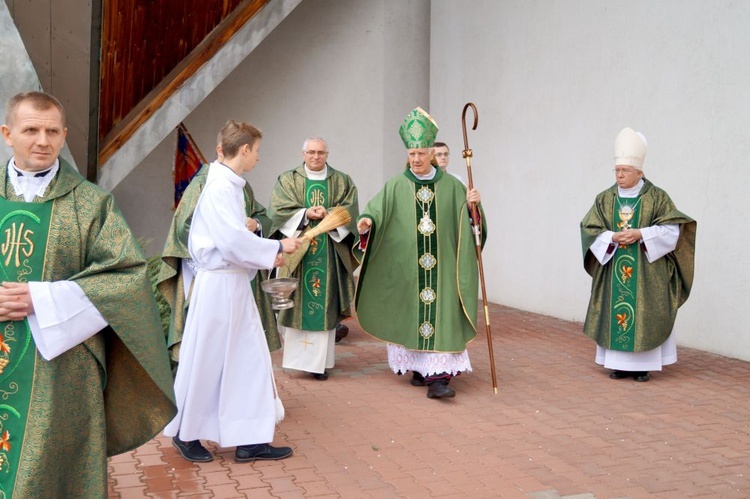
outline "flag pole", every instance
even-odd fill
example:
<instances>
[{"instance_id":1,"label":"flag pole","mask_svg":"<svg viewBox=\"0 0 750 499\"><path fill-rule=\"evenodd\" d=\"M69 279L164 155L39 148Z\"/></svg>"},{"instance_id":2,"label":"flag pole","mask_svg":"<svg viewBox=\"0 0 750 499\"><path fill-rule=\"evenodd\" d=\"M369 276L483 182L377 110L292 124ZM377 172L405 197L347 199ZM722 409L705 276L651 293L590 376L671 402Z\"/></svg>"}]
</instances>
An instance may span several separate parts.
<instances>
[{"instance_id":1,"label":"flag pole","mask_svg":"<svg viewBox=\"0 0 750 499\"><path fill-rule=\"evenodd\" d=\"M482 254L481 217L476 203L470 203L470 211L473 225L472 229L474 234L479 273L480 279L488 348L492 382L494 393L498 394L498 389L493 349L487 297L485 283ZM474 121L472 130L476 130L478 123L478 112L474 103L469 102L463 107L462 116L462 125L464 144L464 149L462 155L466 162L469 189L473 189L473 184L471 160L473 156L473 151L469 148L466 125L466 113L468 108L471 107L474 115Z\"/></svg>"},{"instance_id":2,"label":"flag pole","mask_svg":"<svg viewBox=\"0 0 750 499\"><path fill-rule=\"evenodd\" d=\"M207 160L200 150L189 132L182 122L177 126L187 138L191 145L197 153L202 164L207 164L208 162Z\"/></svg>"}]
</instances>

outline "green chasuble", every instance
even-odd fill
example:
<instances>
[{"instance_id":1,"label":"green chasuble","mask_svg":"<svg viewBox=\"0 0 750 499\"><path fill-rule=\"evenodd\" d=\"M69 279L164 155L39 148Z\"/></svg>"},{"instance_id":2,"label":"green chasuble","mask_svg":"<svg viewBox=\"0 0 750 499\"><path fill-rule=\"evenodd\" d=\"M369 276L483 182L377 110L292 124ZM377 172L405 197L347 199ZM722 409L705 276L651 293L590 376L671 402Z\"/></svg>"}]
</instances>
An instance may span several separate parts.
<instances>
[{"instance_id":1,"label":"green chasuble","mask_svg":"<svg viewBox=\"0 0 750 499\"><path fill-rule=\"evenodd\" d=\"M637 352L648 351L661 345L671 334L678 309L688 298L693 282L696 222L677 210L667 193L644 178L644 184L637 198L619 198L616 185L597 195L594 204L581 223L581 233L584 267L592 278L592 291L583 331L605 349ZM673 224L680 225L680 236L675 250L650 264L639 244L617 248L611 260L602 266L589 250L599 234L608 230L616 232L623 229L623 221L619 214L625 202L636 210L629 223L631 228Z\"/></svg>"},{"instance_id":2,"label":"green chasuble","mask_svg":"<svg viewBox=\"0 0 750 499\"><path fill-rule=\"evenodd\" d=\"M350 232L341 242L336 242L327 234L316 237L311 243L301 262L292 272L292 277L299 279L298 289L293 293L294 308L279 311L278 321L281 325L307 331L327 331L333 329L344 318L349 316L354 292L352 273L354 269L354 259L351 252L355 237L358 212L358 201L356 187L349 176L328 166L325 180L314 181L307 178L304 165L280 175L272 193L269 215L272 221L271 237L284 238L280 231L281 227L300 210L319 205L329 210L339 205L349 212L352 220L347 227ZM308 227L314 226L317 222L313 221Z\"/></svg>"},{"instance_id":3,"label":"green chasuble","mask_svg":"<svg viewBox=\"0 0 750 499\"><path fill-rule=\"evenodd\" d=\"M442 352L462 352L475 337L478 294L478 273L476 251L466 200L466 188L456 178L437 169L432 180L419 180L408 170L388 181L384 187L366 206L361 216L373 220L362 262L355 302L358 320L366 332L380 339L412 350ZM482 236L487 238L483 214Z\"/></svg>"},{"instance_id":4,"label":"green chasuble","mask_svg":"<svg viewBox=\"0 0 750 499\"><path fill-rule=\"evenodd\" d=\"M184 192L179 204L175 211L172 222L162 254L162 260L156 283L156 287L170 306L169 330L165 332L171 360L174 369L179 361L179 349L182 339L189 301L185 298L182 271L182 259L189 259L188 242L190 224L202 190L205 185L210 165L204 165L196 174ZM259 310L268 345L270 351L276 351L282 347L276 325L275 315L268 294L262 291L259 282L268 278L269 271L259 270L253 282L254 297ZM246 182L244 190L247 217L258 219L265 234L269 232L272 222L266 215L266 209L255 199L251 186Z\"/></svg>"},{"instance_id":5,"label":"green chasuble","mask_svg":"<svg viewBox=\"0 0 750 499\"><path fill-rule=\"evenodd\" d=\"M171 420L176 412L168 359L156 306L147 277L145 260L112 195L84 180L74 168L60 159L60 168L44 196L28 204L15 194L8 179L6 166L0 169L0 208L3 278L19 282L69 280L77 283L110 325L89 339L47 362L39 355L25 321L2 323L0 397L0 496L23 498L52 497L106 497L107 482L106 457L136 448L154 437Z\"/></svg>"}]
</instances>

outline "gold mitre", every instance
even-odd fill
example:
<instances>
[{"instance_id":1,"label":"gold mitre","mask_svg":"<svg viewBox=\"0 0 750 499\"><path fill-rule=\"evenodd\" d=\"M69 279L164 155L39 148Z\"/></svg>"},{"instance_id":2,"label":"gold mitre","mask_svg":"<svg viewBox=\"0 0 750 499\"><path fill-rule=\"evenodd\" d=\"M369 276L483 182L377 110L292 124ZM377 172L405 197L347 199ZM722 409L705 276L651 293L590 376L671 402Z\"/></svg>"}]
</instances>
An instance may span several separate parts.
<instances>
[{"instance_id":1,"label":"gold mitre","mask_svg":"<svg viewBox=\"0 0 750 499\"><path fill-rule=\"evenodd\" d=\"M399 130L399 134L404 144L407 149L426 148L433 147L439 127L431 116L418 106L406 116Z\"/></svg>"},{"instance_id":2,"label":"gold mitre","mask_svg":"<svg viewBox=\"0 0 750 499\"><path fill-rule=\"evenodd\" d=\"M630 128L626 127L620 131L615 140L615 165L627 165L632 166L638 170L642 170L646 152L646 142L644 136Z\"/></svg>"}]
</instances>

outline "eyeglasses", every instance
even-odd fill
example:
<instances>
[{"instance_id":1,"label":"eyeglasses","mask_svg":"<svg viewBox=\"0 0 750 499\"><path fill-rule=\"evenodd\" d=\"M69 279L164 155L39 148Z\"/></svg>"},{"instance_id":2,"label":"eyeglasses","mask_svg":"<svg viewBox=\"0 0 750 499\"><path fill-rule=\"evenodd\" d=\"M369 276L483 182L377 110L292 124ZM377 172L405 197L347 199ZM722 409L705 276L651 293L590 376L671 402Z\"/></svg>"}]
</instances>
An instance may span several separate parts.
<instances>
[{"instance_id":1,"label":"eyeglasses","mask_svg":"<svg viewBox=\"0 0 750 499\"><path fill-rule=\"evenodd\" d=\"M438 157L449 157L449 153L445 152L447 153L435 153L435 156Z\"/></svg>"},{"instance_id":2,"label":"eyeglasses","mask_svg":"<svg viewBox=\"0 0 750 499\"><path fill-rule=\"evenodd\" d=\"M612 170L615 174L616 175L630 175L636 173L637 170L633 169L628 169L616 168Z\"/></svg>"},{"instance_id":3,"label":"eyeglasses","mask_svg":"<svg viewBox=\"0 0 750 499\"><path fill-rule=\"evenodd\" d=\"M305 154L312 156L326 156L328 153L328 151L323 151L317 150L319 151L313 150L308 150L303 152L305 152Z\"/></svg>"}]
</instances>

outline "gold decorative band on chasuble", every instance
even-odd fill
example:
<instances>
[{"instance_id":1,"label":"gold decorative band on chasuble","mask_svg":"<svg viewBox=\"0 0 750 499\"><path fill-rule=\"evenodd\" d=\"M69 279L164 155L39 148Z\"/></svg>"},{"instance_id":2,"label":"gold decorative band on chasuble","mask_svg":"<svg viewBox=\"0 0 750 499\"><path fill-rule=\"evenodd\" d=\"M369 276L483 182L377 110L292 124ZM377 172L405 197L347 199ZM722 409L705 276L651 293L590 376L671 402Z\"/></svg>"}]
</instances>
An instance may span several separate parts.
<instances>
[{"instance_id":1,"label":"gold decorative band on chasuble","mask_svg":"<svg viewBox=\"0 0 750 499\"><path fill-rule=\"evenodd\" d=\"M418 345L420 350L434 350L435 346L436 320L436 308L434 304L437 298L437 268L438 264L437 245L437 232L434 184L426 184L420 186L418 190L415 189L415 224L419 273L419 325L418 329L419 339Z\"/></svg>"},{"instance_id":2,"label":"gold decorative band on chasuble","mask_svg":"<svg viewBox=\"0 0 750 499\"><path fill-rule=\"evenodd\" d=\"M12 496L22 451L32 391L36 350L27 319L19 321L8 321L0 323L0 496ZM43 277L44 261L53 203L29 203L15 202L0 198L0 280L11 282L41 281Z\"/></svg>"}]
</instances>

